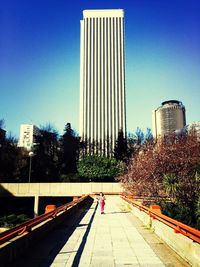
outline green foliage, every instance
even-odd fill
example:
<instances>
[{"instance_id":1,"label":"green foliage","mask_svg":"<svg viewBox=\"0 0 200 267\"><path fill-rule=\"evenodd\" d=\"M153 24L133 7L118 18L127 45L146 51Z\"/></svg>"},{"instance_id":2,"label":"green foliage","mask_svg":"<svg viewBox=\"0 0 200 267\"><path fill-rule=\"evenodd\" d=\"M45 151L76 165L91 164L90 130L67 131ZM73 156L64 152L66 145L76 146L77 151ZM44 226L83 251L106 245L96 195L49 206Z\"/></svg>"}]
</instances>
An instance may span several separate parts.
<instances>
[{"instance_id":1,"label":"green foliage","mask_svg":"<svg viewBox=\"0 0 200 267\"><path fill-rule=\"evenodd\" d=\"M26 214L21 214L17 216L19 223L25 222L25 221L29 220L29 219Z\"/></svg>"},{"instance_id":2,"label":"green foliage","mask_svg":"<svg viewBox=\"0 0 200 267\"><path fill-rule=\"evenodd\" d=\"M200 164L198 164L195 175L195 180L198 185L197 191L198 199L197 199L195 212L197 224L197 228L200 229Z\"/></svg>"},{"instance_id":3,"label":"green foliage","mask_svg":"<svg viewBox=\"0 0 200 267\"><path fill-rule=\"evenodd\" d=\"M80 176L75 174L77 173L77 165L80 157L84 157L87 153L94 154L100 149L100 144L95 141L81 142L79 137L71 127L70 123L67 123L64 130L64 134L59 138L58 133L50 123L40 127L40 135L34 135L34 145L32 148L34 155L31 159L31 182L45 182L68 181L80 181ZM11 136L7 137L4 129L5 125L4 120L0 119L0 182L28 182L30 162L30 158L26 149L17 147L17 140ZM130 158L146 139L151 139L151 133L148 129L146 136L144 134L141 129L137 128L136 133L133 135L126 138L122 132L120 132L116 144L115 151L112 152L116 159L128 162ZM86 181L90 179L95 179L101 181L102 179L113 180L115 176L119 174L124 167L123 163L117 163L112 160L100 160L98 169L87 171L93 173L86 176L81 176ZM102 155L106 156L106 151L102 151Z\"/></svg>"},{"instance_id":4,"label":"green foliage","mask_svg":"<svg viewBox=\"0 0 200 267\"><path fill-rule=\"evenodd\" d=\"M0 218L0 227L9 228L22 223L30 219L26 216L28 215L22 214L19 215L11 214L10 215L4 216Z\"/></svg>"},{"instance_id":5,"label":"green foliage","mask_svg":"<svg viewBox=\"0 0 200 267\"><path fill-rule=\"evenodd\" d=\"M77 166L76 166L79 156L79 138L71 128L70 122L65 127L64 135L59 140L58 133L51 124L48 124L40 127L40 135L34 135L34 142L35 144L32 149L34 153L34 155L31 160L32 163L31 168L31 182L55 182L60 180L63 181L76 181L80 178L69 174L73 173L77 173ZM0 119L0 182L28 182L30 162L30 158L26 149L17 147L17 142L12 136L6 137L6 131L3 129L4 125L4 121ZM68 175L68 177L63 177Z\"/></svg>"},{"instance_id":6,"label":"green foliage","mask_svg":"<svg viewBox=\"0 0 200 267\"><path fill-rule=\"evenodd\" d=\"M67 123L65 127L64 133L60 140L59 162L59 164L60 176L66 175L77 172L77 163L79 155L79 138L71 127L71 123ZM63 180L62 176L61 179L62 180Z\"/></svg>"},{"instance_id":7,"label":"green foliage","mask_svg":"<svg viewBox=\"0 0 200 267\"><path fill-rule=\"evenodd\" d=\"M62 174L60 177L60 181L63 182L81 182L81 178L79 177L78 173L70 173L68 174Z\"/></svg>"},{"instance_id":8,"label":"green foliage","mask_svg":"<svg viewBox=\"0 0 200 267\"><path fill-rule=\"evenodd\" d=\"M87 156L81 160L78 164L78 172L80 176L86 179L88 179L92 181L114 181L114 178L118 176L121 172L122 173L125 167L123 162L117 160L113 158L109 158L101 156L97 156L93 155L94 156Z\"/></svg>"},{"instance_id":9,"label":"green foliage","mask_svg":"<svg viewBox=\"0 0 200 267\"><path fill-rule=\"evenodd\" d=\"M144 143L144 134L142 130L138 127L137 128L134 134L134 138L136 142L137 145L140 145Z\"/></svg>"},{"instance_id":10,"label":"green foliage","mask_svg":"<svg viewBox=\"0 0 200 267\"><path fill-rule=\"evenodd\" d=\"M127 158L126 162L129 162L131 158L131 157L135 157L140 149L141 149L143 145L153 144L154 142L154 140L152 132L150 128L147 128L145 134L138 126L135 132L136 133L129 133L127 139Z\"/></svg>"},{"instance_id":11,"label":"green foliage","mask_svg":"<svg viewBox=\"0 0 200 267\"><path fill-rule=\"evenodd\" d=\"M118 136L118 138L116 142L114 152L114 156L117 160L121 160L122 161L127 162L129 157L128 151L127 140L124 136L124 135L123 131L119 131Z\"/></svg>"},{"instance_id":12,"label":"green foliage","mask_svg":"<svg viewBox=\"0 0 200 267\"><path fill-rule=\"evenodd\" d=\"M161 207L162 213L167 216L171 218L175 219L184 223L185 224L189 225L198 229L198 226L196 222L196 217L195 219L194 213L189 207L184 205L180 202L176 202L162 201L157 201L157 205L158 203Z\"/></svg>"},{"instance_id":13,"label":"green foliage","mask_svg":"<svg viewBox=\"0 0 200 267\"><path fill-rule=\"evenodd\" d=\"M152 132L150 128L147 128L146 133L144 138L144 142L149 143L153 142L154 140Z\"/></svg>"},{"instance_id":14,"label":"green foliage","mask_svg":"<svg viewBox=\"0 0 200 267\"><path fill-rule=\"evenodd\" d=\"M7 137L6 135L6 131L0 128L0 182L8 182L15 181L16 175L17 175L17 171L19 167L18 163L18 159L21 155L20 151L17 147L17 141L11 136Z\"/></svg>"},{"instance_id":15,"label":"green foliage","mask_svg":"<svg viewBox=\"0 0 200 267\"><path fill-rule=\"evenodd\" d=\"M58 179L57 156L58 139L58 135L55 129L49 124L41 129L41 134L36 136L35 137L35 143L37 144L34 148L34 153L35 155L32 159L31 182L57 181L55 180ZM30 160L28 153L25 149L17 147L17 141L11 136L7 137L5 130L1 129L2 121L0 124L0 182L28 182L28 176Z\"/></svg>"},{"instance_id":16,"label":"green foliage","mask_svg":"<svg viewBox=\"0 0 200 267\"><path fill-rule=\"evenodd\" d=\"M175 198L176 193L178 189L178 178L173 174L165 174L163 177L163 184L167 194L173 198Z\"/></svg>"},{"instance_id":17,"label":"green foliage","mask_svg":"<svg viewBox=\"0 0 200 267\"><path fill-rule=\"evenodd\" d=\"M165 207L170 216L175 218L190 225L198 227L200 219L199 203L200 191L200 144L196 136L188 134L188 135L179 136L172 134L160 140L157 144L153 142L145 142L133 156L127 169L127 172L120 176L120 180L123 184L125 189L130 193L134 195L161 197L165 196L171 199L171 204L167 203Z\"/></svg>"},{"instance_id":18,"label":"green foliage","mask_svg":"<svg viewBox=\"0 0 200 267\"><path fill-rule=\"evenodd\" d=\"M5 127L5 123L4 119L0 119L0 128L2 131Z\"/></svg>"},{"instance_id":19,"label":"green foliage","mask_svg":"<svg viewBox=\"0 0 200 267\"><path fill-rule=\"evenodd\" d=\"M34 182L52 182L58 180L57 156L58 150L58 134L56 130L50 125L47 125L40 130L40 135L35 136L35 141L37 145L35 146L34 153L35 155L32 160L32 166L31 181Z\"/></svg>"},{"instance_id":20,"label":"green foliage","mask_svg":"<svg viewBox=\"0 0 200 267\"><path fill-rule=\"evenodd\" d=\"M200 229L200 196L199 196L196 206L196 212L195 213L197 221L197 229Z\"/></svg>"},{"instance_id":21,"label":"green foliage","mask_svg":"<svg viewBox=\"0 0 200 267\"><path fill-rule=\"evenodd\" d=\"M195 228L200 229L200 193L199 189L200 177L198 173L198 167L193 178L191 182L182 181L173 174L168 175L164 175L163 180L164 187L168 195L172 197L173 202L162 203L164 213L169 216Z\"/></svg>"}]
</instances>

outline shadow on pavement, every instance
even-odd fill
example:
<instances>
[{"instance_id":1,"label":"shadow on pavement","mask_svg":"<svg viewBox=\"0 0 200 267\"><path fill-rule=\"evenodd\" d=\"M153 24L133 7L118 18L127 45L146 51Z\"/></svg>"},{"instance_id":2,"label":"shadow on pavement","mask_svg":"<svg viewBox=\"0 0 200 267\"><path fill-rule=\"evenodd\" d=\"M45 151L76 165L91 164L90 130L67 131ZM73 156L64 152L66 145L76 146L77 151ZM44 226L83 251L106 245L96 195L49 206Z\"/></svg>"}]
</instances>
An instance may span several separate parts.
<instances>
[{"instance_id":1,"label":"shadow on pavement","mask_svg":"<svg viewBox=\"0 0 200 267\"><path fill-rule=\"evenodd\" d=\"M87 241L87 238L91 228L92 223L94 219L95 214L98 206L98 201L96 205L96 206L92 215L89 222L81 243L75 257L74 258L73 262L71 266L72 267L77 267L79 264L82 253L85 245Z\"/></svg>"},{"instance_id":2,"label":"shadow on pavement","mask_svg":"<svg viewBox=\"0 0 200 267\"><path fill-rule=\"evenodd\" d=\"M8 267L47 267L51 266L54 260L68 240L73 233L77 226L84 226L80 224L80 223L83 218L88 211L91 207L90 205L85 209L80 211L78 215L74 217L74 216L71 217L60 225L60 226L46 236L44 240L40 240L40 242L35 245L31 246L25 255L23 255L23 258L16 260L9 265L5 266ZM76 252L80 254L80 249ZM92 203L89 204L92 205Z\"/></svg>"},{"instance_id":3,"label":"shadow on pavement","mask_svg":"<svg viewBox=\"0 0 200 267\"><path fill-rule=\"evenodd\" d=\"M122 211L120 212L107 212L103 213L106 215L113 214L119 214L122 213L120 214L129 213L131 212L127 211Z\"/></svg>"}]
</instances>

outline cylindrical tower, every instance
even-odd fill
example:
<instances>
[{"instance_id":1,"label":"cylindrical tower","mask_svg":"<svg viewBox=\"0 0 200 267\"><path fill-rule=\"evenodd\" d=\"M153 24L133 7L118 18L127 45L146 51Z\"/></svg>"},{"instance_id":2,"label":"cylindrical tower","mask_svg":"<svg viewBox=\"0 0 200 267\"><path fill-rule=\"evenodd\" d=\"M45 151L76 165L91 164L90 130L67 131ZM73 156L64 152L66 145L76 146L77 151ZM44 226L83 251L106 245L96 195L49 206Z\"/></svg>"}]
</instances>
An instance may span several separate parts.
<instances>
[{"instance_id":1,"label":"cylindrical tower","mask_svg":"<svg viewBox=\"0 0 200 267\"><path fill-rule=\"evenodd\" d=\"M182 129L186 124L185 108L181 101L173 100L168 100L170 101L166 101L162 102L162 104L158 109L153 111L153 130L155 138L158 138L159 136L163 136L173 132L174 131L178 129Z\"/></svg>"}]
</instances>

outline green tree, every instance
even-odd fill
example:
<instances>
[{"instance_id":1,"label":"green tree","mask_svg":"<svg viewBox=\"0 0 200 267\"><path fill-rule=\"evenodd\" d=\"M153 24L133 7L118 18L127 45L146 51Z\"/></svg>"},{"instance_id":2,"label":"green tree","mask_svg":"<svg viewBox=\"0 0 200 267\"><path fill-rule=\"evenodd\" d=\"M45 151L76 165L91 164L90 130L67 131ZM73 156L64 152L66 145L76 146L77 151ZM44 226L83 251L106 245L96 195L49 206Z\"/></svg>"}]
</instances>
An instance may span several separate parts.
<instances>
[{"instance_id":1,"label":"green tree","mask_svg":"<svg viewBox=\"0 0 200 267\"><path fill-rule=\"evenodd\" d=\"M178 181L177 177L173 174L165 174L163 177L163 184L167 194L171 197L174 202L175 198L178 188Z\"/></svg>"},{"instance_id":2,"label":"green tree","mask_svg":"<svg viewBox=\"0 0 200 267\"><path fill-rule=\"evenodd\" d=\"M144 138L144 142L148 143L152 143L154 140L152 132L153 131L149 128L147 128L146 131Z\"/></svg>"},{"instance_id":3,"label":"green tree","mask_svg":"<svg viewBox=\"0 0 200 267\"><path fill-rule=\"evenodd\" d=\"M199 196L196 206L196 212L195 213L197 221L197 228L200 229L200 196Z\"/></svg>"},{"instance_id":4,"label":"green tree","mask_svg":"<svg viewBox=\"0 0 200 267\"><path fill-rule=\"evenodd\" d=\"M143 131L138 127L137 128L134 134L134 138L136 145L140 146L141 145L143 144L145 139Z\"/></svg>"},{"instance_id":5,"label":"green tree","mask_svg":"<svg viewBox=\"0 0 200 267\"><path fill-rule=\"evenodd\" d=\"M18 152L17 163L15 173L15 182L27 182L28 180L29 172L29 168L28 151L26 149L22 148L18 148Z\"/></svg>"},{"instance_id":6,"label":"green tree","mask_svg":"<svg viewBox=\"0 0 200 267\"><path fill-rule=\"evenodd\" d=\"M4 119L0 119L0 129L4 129L5 127L5 123Z\"/></svg>"},{"instance_id":7,"label":"green tree","mask_svg":"<svg viewBox=\"0 0 200 267\"><path fill-rule=\"evenodd\" d=\"M198 210L198 203L200 188L200 180L197 175L200 161L200 144L195 135L187 135L181 136L173 135L167 136L156 144L152 143L144 143L129 163L127 172L121 175L120 179L129 193L136 195L159 197L167 196L173 199L173 205L175 205L178 212L176 216L177 220L181 218L182 221L191 225L197 225L197 214L194 212Z\"/></svg>"},{"instance_id":8,"label":"green tree","mask_svg":"<svg viewBox=\"0 0 200 267\"><path fill-rule=\"evenodd\" d=\"M18 164L18 157L20 156L20 152L17 146L17 142L15 138L12 136L6 137L6 131L2 129L0 129L0 181L3 182L14 182L16 177L16 173Z\"/></svg>"},{"instance_id":9,"label":"green tree","mask_svg":"<svg viewBox=\"0 0 200 267\"><path fill-rule=\"evenodd\" d=\"M77 173L77 163L79 156L79 141L80 139L72 128L70 123L67 123L65 127L64 133L60 140L59 162L60 169L60 173L61 175L65 175L75 173Z\"/></svg>"},{"instance_id":10,"label":"green tree","mask_svg":"<svg viewBox=\"0 0 200 267\"><path fill-rule=\"evenodd\" d=\"M127 140L125 136L124 135L123 131L119 131L118 136L114 150L114 156L116 160L120 160L126 162L128 161L129 156L128 151Z\"/></svg>"},{"instance_id":11,"label":"green tree","mask_svg":"<svg viewBox=\"0 0 200 267\"><path fill-rule=\"evenodd\" d=\"M31 181L38 182L52 182L58 180L58 134L57 132L52 125L49 124L43 127L42 127L40 131L40 135L36 135L35 138L35 142L36 144L34 148L34 156L32 160L32 166Z\"/></svg>"},{"instance_id":12,"label":"green tree","mask_svg":"<svg viewBox=\"0 0 200 267\"><path fill-rule=\"evenodd\" d=\"M25 174L24 170L28 169L27 168L27 161L25 157L24 156L24 151L20 148L17 147L17 140L10 134L7 138L6 131L5 129L4 131L5 124L3 119L1 119L0 122L0 182L15 182L24 181Z\"/></svg>"},{"instance_id":13,"label":"green tree","mask_svg":"<svg viewBox=\"0 0 200 267\"><path fill-rule=\"evenodd\" d=\"M121 161L117 161L116 159L112 158L107 158L107 157L92 155L94 156L87 156L78 162L78 174L86 180L93 181L114 181L117 176L121 173L123 172L124 168L125 167L123 162Z\"/></svg>"}]
</instances>

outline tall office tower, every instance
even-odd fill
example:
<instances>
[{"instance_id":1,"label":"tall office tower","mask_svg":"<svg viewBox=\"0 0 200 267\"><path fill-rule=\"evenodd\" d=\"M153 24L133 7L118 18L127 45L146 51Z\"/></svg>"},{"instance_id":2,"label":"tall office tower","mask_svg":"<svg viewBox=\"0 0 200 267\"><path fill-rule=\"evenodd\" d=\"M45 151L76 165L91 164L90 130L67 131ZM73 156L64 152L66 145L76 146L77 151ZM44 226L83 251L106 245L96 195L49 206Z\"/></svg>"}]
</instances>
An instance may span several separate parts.
<instances>
[{"instance_id":1,"label":"tall office tower","mask_svg":"<svg viewBox=\"0 0 200 267\"><path fill-rule=\"evenodd\" d=\"M19 140L18 147L22 147L28 150L29 152L33 147L35 142L34 137L35 135L39 135L40 133L40 132L39 128L34 125L30 124L22 124L20 127L20 135Z\"/></svg>"},{"instance_id":2,"label":"tall office tower","mask_svg":"<svg viewBox=\"0 0 200 267\"><path fill-rule=\"evenodd\" d=\"M156 139L163 136L173 132L179 129L182 129L186 124L185 108L181 101L174 100L170 100L168 101L162 102L162 106L157 109L153 111L153 117L152 115L153 123L153 132L154 136Z\"/></svg>"},{"instance_id":3,"label":"tall office tower","mask_svg":"<svg viewBox=\"0 0 200 267\"><path fill-rule=\"evenodd\" d=\"M116 10L87 10L83 11L83 20L81 20L81 35L80 58L80 133L82 140L90 144L95 144L95 148L91 152L91 145L88 152L109 155L111 155L118 137L119 130L123 132L126 136L126 118L125 95L125 79L124 56L124 11L120 9Z\"/></svg>"}]
</instances>

